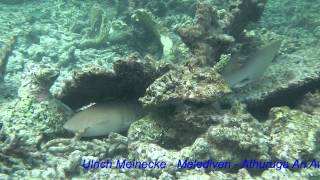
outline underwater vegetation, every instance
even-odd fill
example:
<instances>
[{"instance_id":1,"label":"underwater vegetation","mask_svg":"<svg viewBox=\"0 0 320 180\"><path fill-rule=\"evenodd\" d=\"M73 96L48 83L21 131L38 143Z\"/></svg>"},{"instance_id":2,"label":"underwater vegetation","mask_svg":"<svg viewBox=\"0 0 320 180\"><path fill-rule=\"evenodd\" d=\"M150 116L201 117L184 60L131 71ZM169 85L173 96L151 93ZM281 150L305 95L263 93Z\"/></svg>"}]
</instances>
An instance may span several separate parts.
<instances>
[{"instance_id":1,"label":"underwater vegetation","mask_svg":"<svg viewBox=\"0 0 320 180\"><path fill-rule=\"evenodd\" d=\"M70 1L60 0L37 1L27 0L0 0L0 179L308 179L320 176L319 168L255 168L238 166L249 160L261 162L293 162L297 160L309 163L320 159L319 135L320 131L320 54L319 47L320 17L318 1L278 0L167 0L98 0L88 1L74 0ZM172 165L162 168L84 168L84 162L100 162L104 160L115 162L133 162L164 162ZM196 168L195 162L209 162L214 161L219 168ZM239 165L227 168L225 161ZM181 162L180 167L173 166Z\"/></svg>"}]
</instances>

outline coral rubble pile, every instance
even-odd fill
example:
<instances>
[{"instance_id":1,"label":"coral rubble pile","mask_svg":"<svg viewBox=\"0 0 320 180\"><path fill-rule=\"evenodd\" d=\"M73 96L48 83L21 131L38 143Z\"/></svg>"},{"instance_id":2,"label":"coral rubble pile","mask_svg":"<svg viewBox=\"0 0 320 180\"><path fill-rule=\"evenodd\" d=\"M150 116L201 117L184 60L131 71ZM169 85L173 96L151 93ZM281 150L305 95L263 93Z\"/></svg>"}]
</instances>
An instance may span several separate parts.
<instances>
[{"instance_id":1,"label":"coral rubble pile","mask_svg":"<svg viewBox=\"0 0 320 180\"><path fill-rule=\"evenodd\" d=\"M12 37L8 43L0 43L0 179L193 179L309 179L320 174L319 168L286 167L286 163L319 163L320 155L319 137L320 133L320 78L319 43L313 39L318 36L320 24L311 2L297 2L298 6L287 0L231 0L227 1L215 0L200 1L190 0L179 0L175 1L153 0L62 1L50 0L42 2L21 0L0 1L0 23L1 39ZM68 132L64 125L78 111L84 112L94 107L111 102L129 102L142 103L142 116L127 124L120 124L134 114L126 110L113 111L117 115L107 114L110 122L118 121L111 125L119 127L117 132L110 132L105 129L105 124L95 124L94 129L90 126L94 121L105 122L100 116L84 116L81 123L88 122L80 132L86 132L89 128L99 131L98 136L83 136L76 131ZM231 86L223 72L230 66L241 68L256 50L270 42L277 42L274 51L263 51L262 55L267 57L268 65L261 68L260 76L242 86ZM303 7L308 7L310 11L303 10L303 17L309 17L313 20L274 14L289 13L287 7L301 14ZM155 167L139 168L140 163L148 164L153 163ZM214 166L210 168L198 167L206 163Z\"/></svg>"},{"instance_id":2,"label":"coral rubble pile","mask_svg":"<svg viewBox=\"0 0 320 180\"><path fill-rule=\"evenodd\" d=\"M159 106L171 104L181 104L185 102L207 103L217 101L219 97L231 92L228 86L223 79L217 72L212 69L198 68L191 70L186 67L177 67L177 68L168 72L159 78L154 81L147 89L145 95L141 100L144 106L149 107L155 106Z\"/></svg>"}]
</instances>

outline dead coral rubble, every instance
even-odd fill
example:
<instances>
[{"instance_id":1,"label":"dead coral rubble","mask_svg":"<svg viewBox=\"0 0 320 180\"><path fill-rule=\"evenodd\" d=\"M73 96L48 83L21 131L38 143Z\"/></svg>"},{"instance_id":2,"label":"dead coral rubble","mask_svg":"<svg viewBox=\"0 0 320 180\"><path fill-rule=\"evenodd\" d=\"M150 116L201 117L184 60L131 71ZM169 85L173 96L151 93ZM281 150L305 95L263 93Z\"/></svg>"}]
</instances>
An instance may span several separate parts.
<instances>
[{"instance_id":1,"label":"dead coral rubble","mask_svg":"<svg viewBox=\"0 0 320 180\"><path fill-rule=\"evenodd\" d=\"M40 161L44 160L44 156L39 152L37 150L35 147L31 147L24 142L26 142L24 138L25 137L14 135L10 135L10 137L7 137L5 141L0 143L0 179L2 179L2 173L12 175L14 172L19 171L23 171L26 169L30 168L31 164L39 164L39 160Z\"/></svg>"},{"instance_id":2,"label":"dead coral rubble","mask_svg":"<svg viewBox=\"0 0 320 180\"><path fill-rule=\"evenodd\" d=\"M306 94L305 94L301 102L298 107L298 109L301 109L302 111L307 113L317 115L315 114L320 114L320 90L318 90L312 93L310 92Z\"/></svg>"},{"instance_id":3,"label":"dead coral rubble","mask_svg":"<svg viewBox=\"0 0 320 180\"><path fill-rule=\"evenodd\" d=\"M80 166L83 160L106 159L114 156L125 158L127 153L127 138L118 134L113 133L107 138L101 139L97 139L90 141L81 141L78 139L66 139L58 138L48 142L37 149L30 149L30 147L26 147L16 138L8 140L0 145L0 178L5 177L4 174L10 174L12 178L16 179L22 175L27 179L65 179L73 174L82 178L85 176L93 176Z\"/></svg>"},{"instance_id":4,"label":"dead coral rubble","mask_svg":"<svg viewBox=\"0 0 320 180\"><path fill-rule=\"evenodd\" d=\"M24 80L19 90L19 96L23 97L24 96L31 96L40 101L47 98L51 96L49 92L49 90L52 85L58 77L59 76L59 72L57 68L53 66L49 66L42 64L28 64L30 65L26 66L24 74L22 75Z\"/></svg>"},{"instance_id":5,"label":"dead coral rubble","mask_svg":"<svg viewBox=\"0 0 320 180\"><path fill-rule=\"evenodd\" d=\"M170 70L154 81L147 89L144 96L139 99L139 100L146 109L155 110L155 114L161 114L161 118L159 120L160 124L166 124L167 125L160 128L159 139L152 139L151 141L163 142L166 147L176 148L180 148L190 144L202 133L206 131L210 125L216 124L221 120L219 112L221 111L219 103L220 98L231 92L229 87L224 80L221 75L212 68L205 67L189 69L187 66L175 66L170 68ZM162 138L167 138L166 143ZM139 123L148 126L143 122ZM163 134L168 134L168 136L163 136ZM129 130L130 133L133 132Z\"/></svg>"},{"instance_id":6,"label":"dead coral rubble","mask_svg":"<svg viewBox=\"0 0 320 180\"><path fill-rule=\"evenodd\" d=\"M203 133L207 130L209 126L214 125L220 124L223 120L223 112L219 106L218 104L213 104L202 106L198 106L195 104L184 104L175 110L174 115L172 119L172 123L174 127L182 131L188 132L191 137L191 134L202 133Z\"/></svg>"},{"instance_id":7,"label":"dead coral rubble","mask_svg":"<svg viewBox=\"0 0 320 180\"><path fill-rule=\"evenodd\" d=\"M272 121L271 133L270 134L272 147L271 154L277 159L285 160L289 162L293 162L297 159L311 160L319 158L319 138L320 128L319 121L320 119L318 115L312 115L296 110L292 110L287 107L277 107L271 109L270 113Z\"/></svg>"},{"instance_id":8,"label":"dead coral rubble","mask_svg":"<svg viewBox=\"0 0 320 180\"><path fill-rule=\"evenodd\" d=\"M50 95L49 89L59 74L55 68L42 65L37 65L33 64L24 72L25 80L19 89L19 98L6 106L3 112L0 112L3 123L3 127L0 135L5 138L14 135L22 138L25 144L31 147L35 146L45 137L50 139L56 136L56 134L63 131L63 124L71 114L70 109Z\"/></svg>"},{"instance_id":9,"label":"dead coral rubble","mask_svg":"<svg viewBox=\"0 0 320 180\"><path fill-rule=\"evenodd\" d=\"M182 39L191 50L195 57L198 57L195 62L191 63L197 66L201 66L214 65L219 59L221 54L222 54L237 41L247 24L252 21L259 19L266 3L266 0L260 0L256 1L250 0L235 0L230 6L229 11L224 10L219 10L214 6L212 6L208 3L198 3L196 14L193 24L184 26L178 29L178 32Z\"/></svg>"},{"instance_id":10,"label":"dead coral rubble","mask_svg":"<svg viewBox=\"0 0 320 180\"><path fill-rule=\"evenodd\" d=\"M139 134L146 137L140 137L141 141L129 141L129 154L128 159L132 159L142 161L164 161L168 163L176 164L178 160L189 160L206 161L209 159L223 161L229 161L235 163L241 163L244 159L249 158L260 160L270 160L269 147L268 127L259 122L246 111L243 105L237 104L232 109L225 113L220 115L221 121L218 125L213 125L201 136L196 139L193 144L178 150L169 150L159 146L158 144L150 143L149 139L145 139L151 136L146 133L141 133ZM169 167L163 170L171 174L185 171L185 169L173 169ZM149 119L147 123L152 127L154 123ZM146 169L146 171L155 171L152 173L158 173L157 170L151 169ZM134 127L135 131L139 131L139 124ZM160 130L161 133L161 128L157 128Z\"/></svg>"},{"instance_id":11,"label":"dead coral rubble","mask_svg":"<svg viewBox=\"0 0 320 180\"><path fill-rule=\"evenodd\" d=\"M195 68L193 71L183 66L179 66L174 69L168 72L159 78L154 81L147 89L144 97L140 98L140 102L141 101L145 107L157 107L171 104L176 105L183 104L184 102L207 103L211 103L216 101L222 96L231 92L231 91L226 83L223 79L222 76L212 69L208 68Z\"/></svg>"},{"instance_id":12,"label":"dead coral rubble","mask_svg":"<svg viewBox=\"0 0 320 180\"><path fill-rule=\"evenodd\" d=\"M269 137L267 136L269 129L268 125L260 123L246 111L244 105L237 103L230 109L226 110L222 110L215 107L206 105L201 107L191 106L185 104L176 110L173 115L161 115L162 119L154 116L150 116L139 120L131 125L129 131L130 139L129 144L135 144L135 142L141 142L159 145L167 149L178 149L184 151L192 144L194 149L205 148L193 154L202 154L204 159L216 158L220 160L229 160L233 162L241 162L245 158L251 158L263 160L270 160L269 149ZM184 152L185 158L194 158L188 153ZM144 131L144 129L153 129L150 131Z\"/></svg>"},{"instance_id":13,"label":"dead coral rubble","mask_svg":"<svg viewBox=\"0 0 320 180\"><path fill-rule=\"evenodd\" d=\"M26 68L24 75L25 80L19 89L19 99L7 105L1 113L1 118L3 125L0 132L0 173L13 174L20 171L22 172L29 169L33 166L37 166L43 164L44 156L38 151L37 146L41 143L44 138L50 139L57 136L55 135L63 130L62 126L71 112L68 108L52 97L49 93L49 89L59 74L55 68L42 65L31 64L29 68Z\"/></svg>"}]
</instances>

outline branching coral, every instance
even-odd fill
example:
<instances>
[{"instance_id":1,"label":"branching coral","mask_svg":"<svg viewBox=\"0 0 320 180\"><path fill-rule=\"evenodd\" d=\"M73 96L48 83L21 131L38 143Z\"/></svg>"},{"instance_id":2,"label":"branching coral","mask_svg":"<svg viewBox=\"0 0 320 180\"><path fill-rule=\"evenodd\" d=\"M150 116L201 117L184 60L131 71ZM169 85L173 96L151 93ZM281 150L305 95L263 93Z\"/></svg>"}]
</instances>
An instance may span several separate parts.
<instances>
[{"instance_id":1,"label":"branching coral","mask_svg":"<svg viewBox=\"0 0 320 180\"><path fill-rule=\"evenodd\" d=\"M182 27L177 30L182 39L190 49L197 59L195 60L198 62L192 62L196 65L201 66L210 65L214 64L217 59L222 52L227 46L234 42L234 38L231 36L224 33L223 31L221 22L219 22L219 18L217 9L209 5L204 3L197 4L198 5L194 24L189 26Z\"/></svg>"},{"instance_id":2,"label":"branching coral","mask_svg":"<svg viewBox=\"0 0 320 180\"><path fill-rule=\"evenodd\" d=\"M16 134L11 134L11 135L7 137L5 141L0 143L0 176L1 178L1 173L11 174L15 171L24 169L29 168L30 165L25 163L25 161L29 161L30 163L34 163L38 160L43 158L43 156L39 153L35 147L31 147L27 145L24 137Z\"/></svg>"},{"instance_id":3,"label":"branching coral","mask_svg":"<svg viewBox=\"0 0 320 180\"><path fill-rule=\"evenodd\" d=\"M182 39L190 49L197 59L192 64L196 66L201 66L214 65L219 59L221 54L226 53L226 50L237 40L247 24L251 21L257 20L262 13L266 0L253 1L251 0L234 0L228 11L224 10L219 10L214 6L212 6L208 3L198 3L196 14L193 25L184 26L178 29L178 32Z\"/></svg>"}]
</instances>

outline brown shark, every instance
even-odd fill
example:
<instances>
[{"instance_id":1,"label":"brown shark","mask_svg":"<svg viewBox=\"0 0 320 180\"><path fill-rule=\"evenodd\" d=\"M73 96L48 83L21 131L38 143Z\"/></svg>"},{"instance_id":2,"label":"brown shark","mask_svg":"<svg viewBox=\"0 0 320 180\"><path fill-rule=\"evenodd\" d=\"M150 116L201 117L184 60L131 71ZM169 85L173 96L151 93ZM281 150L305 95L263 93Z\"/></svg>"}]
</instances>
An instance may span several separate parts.
<instances>
[{"instance_id":1,"label":"brown shark","mask_svg":"<svg viewBox=\"0 0 320 180\"><path fill-rule=\"evenodd\" d=\"M91 106L83 110L78 112L65 123L63 127L67 130L71 131L71 132L80 134L81 137L88 137L108 135L111 132L120 132L128 129L131 123L140 118L142 113L142 109L139 103L135 102L108 102L110 103L96 104Z\"/></svg>"}]
</instances>

